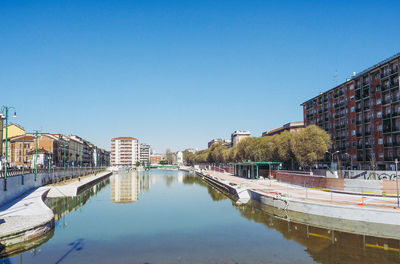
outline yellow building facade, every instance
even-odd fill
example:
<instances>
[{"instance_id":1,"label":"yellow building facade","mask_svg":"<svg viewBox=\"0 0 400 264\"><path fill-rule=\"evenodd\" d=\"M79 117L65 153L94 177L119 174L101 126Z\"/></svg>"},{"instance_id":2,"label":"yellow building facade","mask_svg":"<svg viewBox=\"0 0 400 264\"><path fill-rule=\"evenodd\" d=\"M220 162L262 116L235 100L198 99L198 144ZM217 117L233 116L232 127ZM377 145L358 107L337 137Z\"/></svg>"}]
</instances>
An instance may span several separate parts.
<instances>
[{"instance_id":1,"label":"yellow building facade","mask_svg":"<svg viewBox=\"0 0 400 264\"><path fill-rule=\"evenodd\" d=\"M8 140L14 137L15 137L27 134L26 133L26 132L21 126L14 124L9 124L7 128L8 128L7 134L8 136ZM3 127L3 131L0 130L1 133L2 131L2 142L0 142L0 160L5 153L5 147L6 131L6 127ZM10 147L10 143L8 143L8 147ZM1 123L0 126L1 128ZM1 134L0 137L1 139Z\"/></svg>"},{"instance_id":2,"label":"yellow building facade","mask_svg":"<svg viewBox=\"0 0 400 264\"><path fill-rule=\"evenodd\" d=\"M13 137L24 135L26 134L26 132L23 128L18 125L14 124L10 124L9 126L8 124L8 139L12 138ZM3 141L5 140L6 136L6 127L4 127L3 130Z\"/></svg>"}]
</instances>

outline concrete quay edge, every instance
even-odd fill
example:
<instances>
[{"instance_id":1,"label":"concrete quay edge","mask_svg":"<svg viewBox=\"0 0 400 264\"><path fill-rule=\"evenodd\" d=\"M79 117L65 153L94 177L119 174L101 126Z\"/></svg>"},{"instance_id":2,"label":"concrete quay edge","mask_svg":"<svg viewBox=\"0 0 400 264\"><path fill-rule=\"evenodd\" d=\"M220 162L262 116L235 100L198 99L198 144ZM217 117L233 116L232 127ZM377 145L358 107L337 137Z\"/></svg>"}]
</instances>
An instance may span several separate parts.
<instances>
[{"instance_id":1,"label":"concrete quay edge","mask_svg":"<svg viewBox=\"0 0 400 264\"><path fill-rule=\"evenodd\" d=\"M106 172L102 172L97 175L84 178L80 181L76 181L65 185L55 185L49 186L50 190L48 195L47 196L48 198L67 197L73 197L78 195L79 193L88 188L103 180L112 175L112 171L104 171Z\"/></svg>"},{"instance_id":2,"label":"concrete quay edge","mask_svg":"<svg viewBox=\"0 0 400 264\"><path fill-rule=\"evenodd\" d=\"M22 249L25 245L24 244L38 239L53 230L55 225L54 214L50 208L44 203L45 199L49 197L50 191L54 189L55 186L44 186L36 189L36 190L26 193L21 197L6 204L0 207L0 256L6 256L10 254L8 247L12 247L12 251L18 251L18 245L20 244ZM110 176L113 172L108 171L89 178L81 182L74 182L65 186L66 187L72 184L75 184L70 189L72 194L76 195L80 192L92 186ZM54 197L62 197L65 195L55 195Z\"/></svg>"},{"instance_id":3,"label":"concrete quay edge","mask_svg":"<svg viewBox=\"0 0 400 264\"><path fill-rule=\"evenodd\" d=\"M0 257L3 253L3 249L8 246L27 242L38 238L46 234L54 228L54 215L52 211L44 202L44 199L51 188L45 187L40 187L16 202L13 201L3 206L0 212L0 244L2 248L0 248Z\"/></svg>"},{"instance_id":4,"label":"concrete quay edge","mask_svg":"<svg viewBox=\"0 0 400 264\"><path fill-rule=\"evenodd\" d=\"M263 204L271 206L284 211L292 211L306 214L352 221L357 221L362 222L396 226L400 226L400 209L376 208L368 208L360 206L348 205L341 205L325 203L320 203L316 201L299 199L287 197L283 195L279 195L279 191L268 194L256 189L252 189L249 185L247 189L251 199L259 202ZM198 176L204 177L209 184L214 184L217 188L224 184L228 189L232 189L232 187L229 183L229 181L223 180L215 176L209 175L205 172L195 171ZM240 197L234 193L227 191L238 198Z\"/></svg>"}]
</instances>

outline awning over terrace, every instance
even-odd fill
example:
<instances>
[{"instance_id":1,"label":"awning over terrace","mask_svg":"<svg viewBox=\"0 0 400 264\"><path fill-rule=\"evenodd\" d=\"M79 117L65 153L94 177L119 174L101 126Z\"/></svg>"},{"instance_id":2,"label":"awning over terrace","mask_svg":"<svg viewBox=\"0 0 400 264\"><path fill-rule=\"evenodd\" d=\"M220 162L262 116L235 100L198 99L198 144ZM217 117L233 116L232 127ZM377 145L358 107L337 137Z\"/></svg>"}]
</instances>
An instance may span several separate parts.
<instances>
[{"instance_id":1,"label":"awning over terrace","mask_svg":"<svg viewBox=\"0 0 400 264\"><path fill-rule=\"evenodd\" d=\"M241 177L243 177L251 179L258 179L261 177L271 177L273 174L273 172L279 170L282 164L281 162L243 162L239 163L235 163L234 165L235 171L235 175Z\"/></svg>"}]
</instances>

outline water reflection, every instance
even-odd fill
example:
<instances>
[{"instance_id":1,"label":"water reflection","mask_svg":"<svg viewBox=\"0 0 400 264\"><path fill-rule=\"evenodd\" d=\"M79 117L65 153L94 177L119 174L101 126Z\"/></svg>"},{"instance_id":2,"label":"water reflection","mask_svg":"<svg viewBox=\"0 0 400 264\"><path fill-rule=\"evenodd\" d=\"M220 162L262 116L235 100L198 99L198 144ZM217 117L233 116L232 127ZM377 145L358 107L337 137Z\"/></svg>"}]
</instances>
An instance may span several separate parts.
<instances>
[{"instance_id":1,"label":"water reflection","mask_svg":"<svg viewBox=\"0 0 400 264\"><path fill-rule=\"evenodd\" d=\"M42 236L36 239L32 240L28 242L21 243L6 247L1 248L0 251L0 257L5 258L5 257L9 257L31 250L31 254L36 254L36 248L45 243L49 240L54 236L54 229ZM21 260L22 262L22 258L21 256Z\"/></svg>"},{"instance_id":2,"label":"water reflection","mask_svg":"<svg viewBox=\"0 0 400 264\"><path fill-rule=\"evenodd\" d=\"M275 229L281 233L285 239L295 241L307 248L305 249L315 261L321 263L395 263L400 262L400 257L399 253L400 241L395 239L383 238L348 233L335 230L306 225L283 220L273 215L273 208L253 201L247 204L233 204L240 212L241 215L247 219L264 225L271 229Z\"/></svg>"},{"instance_id":3,"label":"water reflection","mask_svg":"<svg viewBox=\"0 0 400 264\"><path fill-rule=\"evenodd\" d=\"M285 215L271 207L252 201L247 204L238 204L194 175L181 172L163 171L153 171L125 174L116 174L74 198L50 199L47 202L58 218L68 219L68 227L64 228L60 219L56 227L56 234L49 242L23 255L25 263L192 263L372 263L400 263L399 240L352 234L330 229L284 220ZM136 202L132 205L117 205L112 199ZM18 263L22 255L6 259L7 263ZM66 213L79 210L85 206L79 214L73 213L65 218ZM97 196L89 202L90 197Z\"/></svg>"},{"instance_id":4,"label":"water reflection","mask_svg":"<svg viewBox=\"0 0 400 264\"><path fill-rule=\"evenodd\" d=\"M187 185L193 185L195 184L203 186L208 189L208 192L213 201L219 201L229 199L227 195L230 195L228 194L224 194L202 180L197 176L193 174L188 174L183 177L182 182Z\"/></svg>"},{"instance_id":5,"label":"water reflection","mask_svg":"<svg viewBox=\"0 0 400 264\"><path fill-rule=\"evenodd\" d=\"M150 190L150 180L151 176L145 172L128 172L116 174L111 177L111 201L117 203L132 203L138 201L139 197L139 192L144 193Z\"/></svg>"},{"instance_id":6,"label":"water reflection","mask_svg":"<svg viewBox=\"0 0 400 264\"><path fill-rule=\"evenodd\" d=\"M138 200L138 177L128 173L126 174L118 174L111 177L111 200L112 202L121 203L130 203L134 202Z\"/></svg>"},{"instance_id":7,"label":"water reflection","mask_svg":"<svg viewBox=\"0 0 400 264\"><path fill-rule=\"evenodd\" d=\"M55 221L59 220L65 215L73 211L75 211L81 207L86 204L87 201L110 183L110 178L100 182L88 189L82 192L74 197L48 198L45 202L48 207L52 210L55 216Z\"/></svg>"}]
</instances>

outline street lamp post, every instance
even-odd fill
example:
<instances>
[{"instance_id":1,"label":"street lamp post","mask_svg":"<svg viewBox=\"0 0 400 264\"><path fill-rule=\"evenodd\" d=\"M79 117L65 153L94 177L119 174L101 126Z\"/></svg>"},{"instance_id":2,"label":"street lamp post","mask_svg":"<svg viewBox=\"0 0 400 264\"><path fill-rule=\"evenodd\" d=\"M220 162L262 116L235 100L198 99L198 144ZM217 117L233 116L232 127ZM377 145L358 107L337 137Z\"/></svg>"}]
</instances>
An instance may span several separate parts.
<instances>
[{"instance_id":1,"label":"street lamp post","mask_svg":"<svg viewBox=\"0 0 400 264\"><path fill-rule=\"evenodd\" d=\"M353 169L353 165L352 156L348 153L344 153L344 154L349 156L351 165L351 171Z\"/></svg>"},{"instance_id":2,"label":"street lamp post","mask_svg":"<svg viewBox=\"0 0 400 264\"><path fill-rule=\"evenodd\" d=\"M332 172L333 155L340 153L339 152L339 151L334 152L332 153L328 151L325 152L331 155L331 166L330 167ZM339 167L338 169L340 169ZM339 159L338 160L339 162Z\"/></svg>"},{"instance_id":3,"label":"street lamp post","mask_svg":"<svg viewBox=\"0 0 400 264\"><path fill-rule=\"evenodd\" d=\"M65 174L66 164L66 144L64 140L64 157L63 162L64 172Z\"/></svg>"},{"instance_id":4,"label":"street lamp post","mask_svg":"<svg viewBox=\"0 0 400 264\"><path fill-rule=\"evenodd\" d=\"M25 136L24 134L22 141L22 164L23 162L22 169L22 175L21 179L23 181L21 182L23 186L24 184L24 176L25 160L24 156L25 152L24 154L25 150Z\"/></svg>"},{"instance_id":5,"label":"street lamp post","mask_svg":"<svg viewBox=\"0 0 400 264\"><path fill-rule=\"evenodd\" d=\"M339 151L334 152L332 153L328 151L325 152L331 155L331 164L333 161L333 155L339 153ZM331 167L331 169L332 169L332 168Z\"/></svg>"},{"instance_id":6,"label":"street lamp post","mask_svg":"<svg viewBox=\"0 0 400 264\"><path fill-rule=\"evenodd\" d=\"M49 150L49 164L48 168L49 172L49 177L51 173L51 159L52 161L51 154L51 147Z\"/></svg>"},{"instance_id":7,"label":"street lamp post","mask_svg":"<svg viewBox=\"0 0 400 264\"><path fill-rule=\"evenodd\" d=\"M4 114L5 122L6 120L5 129L6 127L5 132L5 165L4 184L4 191L7 191L7 177L8 167L7 169L8 163L8 111L11 109L15 109L14 107L4 106L1 108L1 112ZM16 113L15 111L13 117L16 117ZM2 127L1 129L3 129Z\"/></svg>"},{"instance_id":8,"label":"street lamp post","mask_svg":"<svg viewBox=\"0 0 400 264\"><path fill-rule=\"evenodd\" d=\"M398 160L396 157L395 161L396 173L396 181L397 197L397 207L400 207L399 189L398 182Z\"/></svg>"},{"instance_id":9,"label":"street lamp post","mask_svg":"<svg viewBox=\"0 0 400 264\"><path fill-rule=\"evenodd\" d=\"M34 181L37 181L38 161L37 162L38 156L38 131L35 131L36 141L35 157L35 174Z\"/></svg>"}]
</instances>

